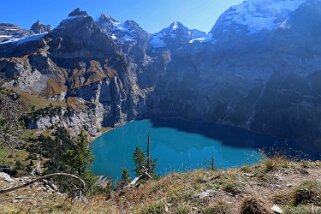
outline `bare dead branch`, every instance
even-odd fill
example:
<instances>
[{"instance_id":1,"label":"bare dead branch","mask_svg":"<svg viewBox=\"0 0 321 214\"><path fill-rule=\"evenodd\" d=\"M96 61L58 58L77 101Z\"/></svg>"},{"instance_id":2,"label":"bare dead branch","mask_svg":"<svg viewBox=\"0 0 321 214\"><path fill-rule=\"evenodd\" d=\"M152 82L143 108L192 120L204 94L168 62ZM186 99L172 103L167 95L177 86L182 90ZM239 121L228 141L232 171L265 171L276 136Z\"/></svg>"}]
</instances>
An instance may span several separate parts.
<instances>
[{"instance_id":1,"label":"bare dead branch","mask_svg":"<svg viewBox=\"0 0 321 214\"><path fill-rule=\"evenodd\" d=\"M126 186L125 187L125 188L129 188L134 185L136 185L136 187L140 185L138 184L140 180L147 179L147 180L152 178L152 176L150 175L145 167L143 167L143 171L141 175L135 178L131 183Z\"/></svg>"},{"instance_id":2,"label":"bare dead branch","mask_svg":"<svg viewBox=\"0 0 321 214\"><path fill-rule=\"evenodd\" d=\"M70 177L80 181L82 184L82 190L84 190L86 186L85 182L79 177L71 174L65 173L56 173L52 174L39 177L29 182L27 182L23 184L13 187L11 187L3 189L0 190L0 194L2 194L13 191L17 190L30 185L36 182L42 181L44 179L49 179L49 178L61 176Z\"/></svg>"}]
</instances>

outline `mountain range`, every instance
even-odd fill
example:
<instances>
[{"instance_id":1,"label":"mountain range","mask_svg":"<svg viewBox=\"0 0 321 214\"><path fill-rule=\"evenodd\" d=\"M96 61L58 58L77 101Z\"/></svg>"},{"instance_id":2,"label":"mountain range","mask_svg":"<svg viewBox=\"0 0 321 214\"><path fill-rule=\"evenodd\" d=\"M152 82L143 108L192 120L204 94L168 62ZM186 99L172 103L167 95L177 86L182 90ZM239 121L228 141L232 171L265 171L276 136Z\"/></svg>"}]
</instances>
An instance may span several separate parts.
<instances>
[{"instance_id":1,"label":"mountain range","mask_svg":"<svg viewBox=\"0 0 321 214\"><path fill-rule=\"evenodd\" d=\"M36 22L30 30L24 30L13 24L0 24L0 72L6 75L6 85L49 100L65 102L69 108L63 108L59 114L32 118L27 125L30 128L45 128L61 124L76 132L82 127L94 136L99 134L102 126L117 126L131 120L149 117L182 117L187 119L222 124L295 140L312 149L321 149L321 0L248 0L238 5L233 6L222 14L210 32L206 33L193 29L189 29L181 23L175 21L168 27L155 34L149 34L134 21L119 22L105 13L95 20L81 9L75 9L54 29Z\"/></svg>"}]
</instances>

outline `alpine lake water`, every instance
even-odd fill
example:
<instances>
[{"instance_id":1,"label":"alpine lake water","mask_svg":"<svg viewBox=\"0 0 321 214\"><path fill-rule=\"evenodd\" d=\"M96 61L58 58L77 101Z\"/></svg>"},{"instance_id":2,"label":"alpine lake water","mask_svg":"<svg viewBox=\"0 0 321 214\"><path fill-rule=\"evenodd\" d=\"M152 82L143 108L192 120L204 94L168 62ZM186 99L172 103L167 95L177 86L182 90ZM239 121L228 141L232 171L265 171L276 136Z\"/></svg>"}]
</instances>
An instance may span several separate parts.
<instances>
[{"instance_id":1,"label":"alpine lake water","mask_svg":"<svg viewBox=\"0 0 321 214\"><path fill-rule=\"evenodd\" d=\"M252 165L261 161L266 157L258 150L261 148L270 148L276 145L284 144L284 139L280 139L265 135L239 129L217 125L192 122L179 119L158 119L156 120L147 119L130 122L123 126L114 129L97 138L91 145L91 149L95 157L91 170L97 175L105 176L117 180L121 178L122 169L127 168L132 178L134 175L134 164L132 160L132 156L137 145L145 152L147 148L147 140L148 130L150 133L151 155L153 159L157 159L157 175L165 175L174 172L184 172L201 168L209 168L213 154L215 164L215 168L225 169L247 165Z\"/></svg>"}]
</instances>

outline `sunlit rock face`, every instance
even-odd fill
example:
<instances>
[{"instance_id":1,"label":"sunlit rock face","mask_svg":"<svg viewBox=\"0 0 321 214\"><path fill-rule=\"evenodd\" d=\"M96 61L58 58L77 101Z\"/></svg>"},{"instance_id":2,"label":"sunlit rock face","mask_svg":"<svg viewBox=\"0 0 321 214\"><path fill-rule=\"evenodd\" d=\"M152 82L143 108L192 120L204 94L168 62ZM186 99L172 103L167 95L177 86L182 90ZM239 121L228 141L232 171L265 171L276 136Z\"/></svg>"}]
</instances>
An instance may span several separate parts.
<instances>
[{"instance_id":1,"label":"sunlit rock face","mask_svg":"<svg viewBox=\"0 0 321 214\"><path fill-rule=\"evenodd\" d=\"M99 133L101 125L110 126L123 123L136 118L138 114L138 109L145 96L145 92L140 89L136 82L136 73L137 67L114 41L110 36L105 34L87 13L76 9L56 28L48 32L31 36L0 44L0 71L6 75L7 79L6 85L17 87L25 91L53 100L66 101L69 106L73 107L72 114L64 114L60 121L68 127L78 129L82 125L94 135ZM58 121L56 114L51 118L40 119L32 123L37 128L47 127ZM82 117L84 121L80 123Z\"/></svg>"},{"instance_id":2,"label":"sunlit rock face","mask_svg":"<svg viewBox=\"0 0 321 214\"><path fill-rule=\"evenodd\" d=\"M84 11L75 10L56 28L46 33L38 34L19 40L0 44L0 69L9 78L7 83L25 90L49 98L69 102L74 106L82 105L90 111L95 113L79 118L94 118L99 125L118 125L130 120L145 117L179 116L190 119L224 124L306 142L317 145L321 130L321 7L321 2L316 0L272 0L266 1L250 0L230 8L222 15L209 33L189 29L179 22L174 22L168 27L155 34L149 34L133 21L120 22L107 15L101 15L96 21Z\"/></svg>"}]
</instances>

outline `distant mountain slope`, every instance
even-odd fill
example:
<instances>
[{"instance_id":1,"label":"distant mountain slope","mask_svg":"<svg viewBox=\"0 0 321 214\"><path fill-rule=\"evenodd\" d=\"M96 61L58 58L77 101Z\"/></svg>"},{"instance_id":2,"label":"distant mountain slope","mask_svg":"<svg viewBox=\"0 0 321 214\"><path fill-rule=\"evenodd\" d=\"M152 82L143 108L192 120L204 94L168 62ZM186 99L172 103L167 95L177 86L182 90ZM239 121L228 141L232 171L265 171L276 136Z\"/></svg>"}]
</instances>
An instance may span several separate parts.
<instances>
[{"instance_id":1,"label":"distant mountain slope","mask_svg":"<svg viewBox=\"0 0 321 214\"><path fill-rule=\"evenodd\" d=\"M237 25L239 29L245 29L251 34L264 30L270 31L279 28L283 29L287 29L291 27L288 22L291 17L293 12L299 8L307 0L247 0L240 4L232 7L227 10L219 19L215 27L219 28L221 24L225 26L230 25Z\"/></svg>"}]
</instances>

